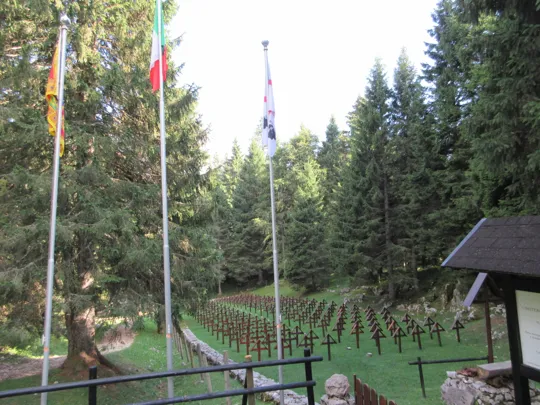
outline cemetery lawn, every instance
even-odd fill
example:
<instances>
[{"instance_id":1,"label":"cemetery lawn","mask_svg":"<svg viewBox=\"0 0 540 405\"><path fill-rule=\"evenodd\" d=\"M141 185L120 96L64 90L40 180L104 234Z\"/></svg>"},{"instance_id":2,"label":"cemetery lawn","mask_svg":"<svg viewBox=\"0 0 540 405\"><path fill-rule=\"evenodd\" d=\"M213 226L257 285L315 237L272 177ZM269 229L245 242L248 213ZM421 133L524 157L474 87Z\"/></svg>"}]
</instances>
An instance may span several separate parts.
<instances>
[{"instance_id":1,"label":"cemetery lawn","mask_svg":"<svg viewBox=\"0 0 540 405\"><path fill-rule=\"evenodd\" d=\"M484 319L465 324L465 329L461 329L461 343L457 342L454 330L449 332L453 319L453 314L439 314L433 318L448 330L441 333L442 347L438 347L436 334L432 341L427 333L421 336L423 349L419 350L417 343L412 341L412 336L403 338L401 355L385 327L382 318L378 316L386 336L381 342L382 356L378 355L375 341L369 339L369 329L364 321L366 333L360 335L360 349L356 348L355 335L349 335L351 327L350 316L347 320L341 342L331 347L332 360L328 361L327 346L321 346L321 339L317 340L314 349L314 354L323 356L323 362L313 363L313 374L317 384L315 388L315 399L317 403L324 394L324 383L334 373L347 375L352 386L353 374L382 394L395 401L398 405L441 404L440 387L446 378L446 371L452 371L484 363L486 361L428 365L423 367L427 399L422 397L417 366L408 365L408 361L416 361L419 356L424 360L436 360L487 356L487 350ZM239 362L243 361L246 352L245 345L241 345L240 353L236 353L236 342L230 349L228 339L222 344L221 335L219 340L193 318L186 317L184 322L198 338L220 352L228 350L230 358ZM304 365L284 366L284 383L301 381L305 379ZM509 359L509 349L506 334L502 339L494 340L495 361L503 361ZM277 367L256 370L277 382L278 378ZM506 331L505 319L494 318L491 323L494 331ZM337 298L333 291L328 294L320 293L310 298L334 300L340 305L343 300ZM303 348L293 343L293 357L303 357ZM274 290L270 287L252 292L261 295L272 295ZM392 310L393 316L399 321L404 314ZM283 293L287 296L295 296L294 291L289 291L285 286ZM413 316L422 326L423 316ZM261 360L269 359L265 350L261 355ZM253 361L257 361L257 352L251 352ZM277 358L276 350L272 346L272 358ZM305 389L298 389L297 393L306 395ZM321 338L321 327L314 330ZM285 358L289 357L289 350L285 349ZM336 332L332 332L332 336L337 341ZM298 324L291 321L291 328ZM308 327L303 327L303 332L307 331ZM284 325L289 323L284 319ZM404 327L405 322L399 322ZM372 353L371 358L366 353ZM332 325L336 322L334 317Z\"/></svg>"},{"instance_id":2,"label":"cemetery lawn","mask_svg":"<svg viewBox=\"0 0 540 405\"><path fill-rule=\"evenodd\" d=\"M166 361L165 336L156 334L156 325L151 321L145 321L145 330L138 332L134 342L129 348L105 355L126 374L135 374L166 370ZM156 379L129 383L98 387L97 393L99 405L117 405L167 397L167 379ZM50 393L48 403L57 405L84 405L88 403L87 390L78 389L74 390ZM175 378L175 395L189 395L207 393L206 383L201 383L199 375ZM30 377L0 381L0 391L41 385L41 375L35 375ZM41 402L39 395L30 395L0 400L1 405L37 405ZM87 375L71 376L64 375L61 369L52 369L49 375L49 380L51 384L56 382L61 383L87 379ZM212 373L212 386L214 391L224 391L224 382L223 373ZM218 405L225 404L225 398L194 403L202 405ZM186 368L178 354L175 349L174 364L175 368ZM233 397L232 401L233 405L241 405L241 397ZM240 384L231 379L231 389L240 388ZM17 362L16 356L9 356L10 363ZM110 376L99 370L98 377ZM2 363L7 360L2 359Z\"/></svg>"}]
</instances>

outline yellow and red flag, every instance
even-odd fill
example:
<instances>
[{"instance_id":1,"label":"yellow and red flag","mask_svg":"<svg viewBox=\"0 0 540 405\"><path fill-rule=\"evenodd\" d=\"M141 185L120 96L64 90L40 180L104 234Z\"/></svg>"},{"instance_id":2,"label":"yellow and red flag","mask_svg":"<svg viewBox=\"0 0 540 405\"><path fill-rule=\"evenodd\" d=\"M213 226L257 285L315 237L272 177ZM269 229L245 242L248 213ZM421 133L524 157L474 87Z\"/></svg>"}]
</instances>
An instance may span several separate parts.
<instances>
[{"instance_id":1,"label":"yellow and red flag","mask_svg":"<svg viewBox=\"0 0 540 405\"><path fill-rule=\"evenodd\" d=\"M55 50L51 69L49 75L46 90L46 100L48 104L47 119L49 126L49 134L54 137L56 134L58 107L58 87L59 63L58 59L59 51L59 43L58 43ZM61 129L60 152L60 156L63 156L64 148L64 140L65 136L64 127L64 109L62 106L61 117Z\"/></svg>"}]
</instances>

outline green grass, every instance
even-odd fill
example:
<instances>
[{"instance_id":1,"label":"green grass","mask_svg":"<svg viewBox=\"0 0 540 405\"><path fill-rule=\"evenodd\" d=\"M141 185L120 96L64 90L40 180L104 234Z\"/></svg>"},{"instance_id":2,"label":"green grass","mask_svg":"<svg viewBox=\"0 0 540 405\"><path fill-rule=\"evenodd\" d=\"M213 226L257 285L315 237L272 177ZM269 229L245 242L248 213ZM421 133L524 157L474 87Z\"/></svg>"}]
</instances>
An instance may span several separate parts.
<instances>
[{"instance_id":1,"label":"green grass","mask_svg":"<svg viewBox=\"0 0 540 405\"><path fill-rule=\"evenodd\" d=\"M0 361L5 362L9 356L13 360L21 357L34 359L43 357L43 348L40 339L35 339L31 344L24 347L2 346L2 356L0 356ZM61 355L65 355L67 352L67 347L68 343L66 338L51 336L50 351L50 356ZM2 357L6 354L5 358Z\"/></svg>"},{"instance_id":2,"label":"green grass","mask_svg":"<svg viewBox=\"0 0 540 405\"><path fill-rule=\"evenodd\" d=\"M145 330L138 333L133 344L129 348L107 355L108 359L118 366L127 374L134 374L166 370L166 353L165 336L156 334L156 325L152 322L147 320ZM98 388L98 400L100 405L123 404L166 397L167 391L167 379L157 379L129 383L112 385ZM175 395L189 395L207 393L206 383L200 381L200 375L175 378ZM56 405L70 405L87 404L87 390L79 389L49 394L49 403ZM0 382L0 391L28 387L39 386L41 381L40 375ZM0 400L2 405L30 405L39 404L39 395L32 395ZM80 379L86 379L86 376L65 376L61 370L55 369L50 372L50 383L63 382L68 382ZM224 382L223 373L211 373L213 391L224 391ZM187 368L175 350L174 363L175 368ZM226 404L225 399L217 399L196 403L210 405ZM233 404L241 404L241 397L233 397ZM240 388L239 384L231 379L231 388Z\"/></svg>"},{"instance_id":3,"label":"green grass","mask_svg":"<svg viewBox=\"0 0 540 405\"><path fill-rule=\"evenodd\" d=\"M314 349L316 355L322 355L325 361L313 364L314 377L318 383L315 389L317 402L324 393L324 382L333 374L337 373L346 375L351 383L354 374L388 398L396 401L399 405L440 404L440 387L446 378L446 370L456 370L468 366L473 366L478 363L428 365L424 366L427 399L422 398L417 367L408 365L408 361L415 361L419 355L425 360L446 359L462 357L479 357L487 354L483 319L466 324L466 329L461 331L462 341L458 343L453 332L442 332L442 347L438 346L436 336L431 341L428 334L422 335L423 350L419 350L417 345L410 337L402 339L403 353L399 354L393 339L383 339L381 343L382 355L378 356L375 341L369 339L369 335L363 333L360 337L360 349L356 349L355 335L348 335L351 325L348 319L341 344L332 345L332 360L328 362L326 346L322 346L319 339ZM227 338L224 345L193 319L186 318L187 326L201 339L219 351L228 350L232 359L238 361L244 361L245 345L241 346L240 353L236 353L236 347L233 341L233 349L229 348ZM285 382L301 381L304 377L303 365L285 366L284 371ZM496 361L507 360L509 355L508 344L506 340L494 342ZM435 319L449 330L452 320L452 314L440 315ZM277 367L258 370L263 374L277 381ZM293 357L303 356L303 348L294 348ZM317 295L331 300L334 293ZM497 326L494 321L494 329L505 329L504 324ZM269 286L255 292L259 294L265 293ZM285 285L284 295L292 292ZM267 353L263 352L262 360L267 359ZM253 351L252 355L255 361L258 354ZM314 331L320 335L322 330L318 328ZM276 358L276 351L272 350L272 356ZM365 356L368 352L373 353L372 357ZM333 337L337 340L336 332L332 332ZM290 357L287 349L285 357ZM299 393L306 394L303 389ZM297 325L293 322L292 327Z\"/></svg>"}]
</instances>

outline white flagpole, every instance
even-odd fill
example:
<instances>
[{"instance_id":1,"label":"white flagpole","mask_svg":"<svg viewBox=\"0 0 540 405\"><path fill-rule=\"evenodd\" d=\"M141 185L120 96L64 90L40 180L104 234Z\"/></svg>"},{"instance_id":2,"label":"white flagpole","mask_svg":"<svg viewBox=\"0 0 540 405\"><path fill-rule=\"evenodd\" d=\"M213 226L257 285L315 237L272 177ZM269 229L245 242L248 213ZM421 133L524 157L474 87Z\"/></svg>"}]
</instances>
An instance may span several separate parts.
<instances>
[{"instance_id":1,"label":"white flagpole","mask_svg":"<svg viewBox=\"0 0 540 405\"><path fill-rule=\"evenodd\" d=\"M171 297L170 274L169 240L168 225L168 208L166 166L166 142L165 119L164 93L163 78L163 56L161 39L162 37L162 15L161 0L156 0L156 6L158 17L158 38L159 60L160 105L160 142L161 164L162 209L163 233L163 250L164 272L165 305L166 339L167 363L167 370L172 372L173 368L172 331ZM168 377L168 398L174 397L174 386L172 377Z\"/></svg>"},{"instance_id":2,"label":"white flagpole","mask_svg":"<svg viewBox=\"0 0 540 405\"><path fill-rule=\"evenodd\" d=\"M59 69L58 82L57 116L54 149L53 176L52 183L51 210L49 236L48 262L47 273L45 316L43 344L42 386L48 386L49 360L49 353L51 332L52 316L52 303L54 276L54 259L57 207L57 203L59 180L61 133L62 129L64 85L67 33L67 28L70 23L70 19L63 13L60 18L60 37L58 57L58 65ZM41 405L47 405L47 393L41 393Z\"/></svg>"},{"instance_id":3,"label":"white flagpole","mask_svg":"<svg viewBox=\"0 0 540 405\"><path fill-rule=\"evenodd\" d=\"M282 330L280 303L279 281L278 258L276 231L275 204L272 157L268 148L271 198L272 232L273 260L273 267L275 291L275 306L276 330L278 353L278 360L283 359L283 349L281 332ZM269 41L265 40L262 44L264 48L266 77L266 81L265 85L267 90L269 85L268 80L268 56L267 54ZM279 384L283 384L283 367L281 364L278 369ZM284 391L280 389L280 405L284 405ZM266 91L266 95L268 95L268 91ZM269 112L265 111L265 115Z\"/></svg>"}]
</instances>

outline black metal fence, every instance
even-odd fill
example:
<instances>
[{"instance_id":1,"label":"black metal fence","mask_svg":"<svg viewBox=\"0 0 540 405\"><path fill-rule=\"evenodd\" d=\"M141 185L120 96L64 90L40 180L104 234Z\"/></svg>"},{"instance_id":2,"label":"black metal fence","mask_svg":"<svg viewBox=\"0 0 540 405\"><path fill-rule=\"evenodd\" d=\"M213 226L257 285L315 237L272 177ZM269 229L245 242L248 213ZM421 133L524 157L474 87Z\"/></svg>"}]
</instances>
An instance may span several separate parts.
<instances>
[{"instance_id":1,"label":"black metal fence","mask_svg":"<svg viewBox=\"0 0 540 405\"><path fill-rule=\"evenodd\" d=\"M258 393L300 388L306 388L309 405L315 404L313 387L317 384L312 375L312 362L318 362L324 359L320 356L311 356L310 350L305 348L303 358L293 358L281 360L272 360L257 362L236 363L209 367L202 367L161 372L103 378L97 378L97 368L92 366L89 370L89 380L69 383L63 383L45 386L0 391L0 399L21 396L85 388L88 388L88 405L95 405L99 404L97 388L106 385L171 377L187 376L196 374L222 372L243 369L249 370L257 368L297 364L305 364L305 381L282 384L276 384L259 387L237 389L218 392L184 396L134 403L129 405L158 405L173 404L237 396L244 396L244 403L248 398Z\"/></svg>"},{"instance_id":2,"label":"black metal fence","mask_svg":"<svg viewBox=\"0 0 540 405\"><path fill-rule=\"evenodd\" d=\"M426 398L425 385L423 371L423 365L435 364L452 363L460 363L473 361L484 360L488 360L490 356L482 356L484 357L464 358L449 359L437 360L423 360L419 356L416 361L411 361L407 363L410 365L418 365L420 383L422 390L423 397Z\"/></svg>"}]
</instances>

